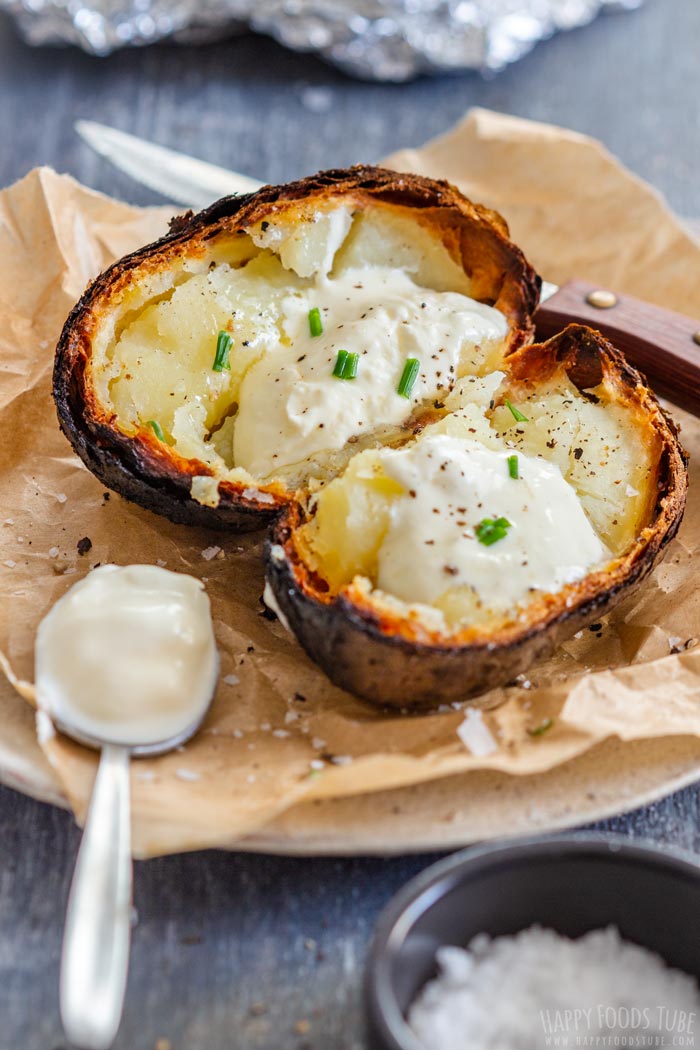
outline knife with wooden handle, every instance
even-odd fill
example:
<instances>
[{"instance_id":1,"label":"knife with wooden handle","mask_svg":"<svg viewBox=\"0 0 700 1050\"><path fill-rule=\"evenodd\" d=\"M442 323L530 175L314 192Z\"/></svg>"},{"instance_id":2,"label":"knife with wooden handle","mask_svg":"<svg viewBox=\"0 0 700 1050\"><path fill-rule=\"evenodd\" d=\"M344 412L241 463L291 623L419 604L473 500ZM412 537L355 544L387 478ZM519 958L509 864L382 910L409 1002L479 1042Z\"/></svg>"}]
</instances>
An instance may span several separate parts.
<instances>
[{"instance_id":1,"label":"knife with wooden handle","mask_svg":"<svg viewBox=\"0 0 700 1050\"><path fill-rule=\"evenodd\" d=\"M583 323L602 332L649 380L654 391L684 409L700 416L700 321L626 295L620 295L581 280L573 280L560 287L544 284L542 300L535 317L538 338L546 339L560 331L571 322Z\"/></svg>"},{"instance_id":2,"label":"knife with wooden handle","mask_svg":"<svg viewBox=\"0 0 700 1050\"><path fill-rule=\"evenodd\" d=\"M700 416L700 301L696 319L574 279L561 287L543 281L541 304L535 317L538 337L544 339L560 331L571 322L583 323L599 330L649 379L655 392L687 410ZM263 184L251 178L185 155L95 122L77 121L76 130L93 149L135 180L172 200L199 209L221 196L254 191Z\"/></svg>"}]
</instances>

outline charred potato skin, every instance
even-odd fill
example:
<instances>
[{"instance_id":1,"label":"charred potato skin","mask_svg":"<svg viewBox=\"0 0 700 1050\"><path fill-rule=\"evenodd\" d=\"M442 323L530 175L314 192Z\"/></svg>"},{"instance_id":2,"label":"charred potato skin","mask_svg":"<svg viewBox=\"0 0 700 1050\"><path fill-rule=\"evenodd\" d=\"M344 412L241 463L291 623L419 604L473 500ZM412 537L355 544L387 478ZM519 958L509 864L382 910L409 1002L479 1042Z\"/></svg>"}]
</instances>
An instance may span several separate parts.
<instances>
[{"instance_id":1,"label":"charred potato skin","mask_svg":"<svg viewBox=\"0 0 700 1050\"><path fill-rule=\"evenodd\" d=\"M208 242L221 235L237 234L290 209L344 199L355 201L360 209L374 204L400 210L409 208L417 221L438 230L448 249L462 260L466 273L483 275L473 294L495 304L506 316L510 325L509 353L532 340L534 332L533 315L537 306L541 282L518 248L509 241L507 224L497 213L470 202L450 184L373 167L360 166L350 169L332 170L283 186L267 186L252 195L223 198L195 216L190 213L174 221L169 235L117 261L89 286L66 321L57 346L53 376L53 392L61 429L86 466L107 486L127 498L176 522L243 532L266 526L292 498L281 484L259 485L260 500L250 493L250 486L223 480L219 486L220 505L213 507L196 502L190 495L191 477L213 474L205 463L184 459L144 428L132 436L120 431L115 414L103 410L90 383L91 341L105 311L142 278L188 255L205 255Z\"/></svg>"},{"instance_id":2,"label":"charred potato skin","mask_svg":"<svg viewBox=\"0 0 700 1050\"><path fill-rule=\"evenodd\" d=\"M561 366L582 393L599 384L604 376L613 382L618 399L642 413L661 443L655 491L650 493L648 523L632 546L605 568L529 606L525 617L489 634L487 629L467 629L448 638L391 615L390 609L379 613L352 584L334 599L324 591L324 582L313 576L299 556L294 544L294 532L308 517L301 504L290 504L273 526L265 551L267 579L279 608L309 657L319 664L336 685L376 704L407 710L427 710L447 701L470 698L508 683L572 634L608 613L647 577L680 527L687 493L687 456L679 442L675 425L658 403L642 376L598 333L575 324L545 343L525 346L511 357L510 366L514 380L534 384Z\"/></svg>"}]
</instances>

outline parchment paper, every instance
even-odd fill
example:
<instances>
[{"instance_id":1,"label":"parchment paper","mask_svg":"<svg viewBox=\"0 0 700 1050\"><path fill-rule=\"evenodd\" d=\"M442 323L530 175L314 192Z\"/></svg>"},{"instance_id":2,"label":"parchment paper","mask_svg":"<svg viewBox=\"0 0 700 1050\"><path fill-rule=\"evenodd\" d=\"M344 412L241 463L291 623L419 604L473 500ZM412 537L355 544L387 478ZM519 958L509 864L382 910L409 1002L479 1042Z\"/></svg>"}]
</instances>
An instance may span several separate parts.
<instances>
[{"instance_id":1,"label":"parchment paper","mask_svg":"<svg viewBox=\"0 0 700 1050\"><path fill-rule=\"evenodd\" d=\"M280 626L262 615L261 537L235 537L171 524L106 492L80 463L59 431L49 393L53 350L63 319L89 279L114 258L164 232L168 209L134 209L87 190L66 177L41 168L0 195L0 645L17 676L31 681L35 627L55 599L96 563L154 562L203 577L211 597L223 675L203 732L183 749L161 759L135 762L133 774L134 844L138 856L230 843L255 833L296 803L382 792L477 769L526 776L551 770L609 739L700 738L700 600L696 596L700 511L694 485L682 531L652 579L599 628L585 631L532 671L528 685L494 691L483 698L484 718L499 746L489 757L474 757L456 734L465 712L451 708L430 715L406 717L376 710L333 687ZM689 313L700 309L700 250L653 191L620 167L599 145L575 133L475 110L455 131L423 149L390 157L393 166L450 178L474 198L502 210L518 240L548 279L584 276ZM32 713L4 679L0 683L0 759L19 786L29 777L45 785L47 797L63 791L82 821L95 769L93 754L43 729L40 752L29 732ZM700 454L700 422L678 411L690 454ZM87 535L93 544L86 556L78 554L77 543ZM547 718L555 723L546 733L530 736Z\"/></svg>"}]
</instances>

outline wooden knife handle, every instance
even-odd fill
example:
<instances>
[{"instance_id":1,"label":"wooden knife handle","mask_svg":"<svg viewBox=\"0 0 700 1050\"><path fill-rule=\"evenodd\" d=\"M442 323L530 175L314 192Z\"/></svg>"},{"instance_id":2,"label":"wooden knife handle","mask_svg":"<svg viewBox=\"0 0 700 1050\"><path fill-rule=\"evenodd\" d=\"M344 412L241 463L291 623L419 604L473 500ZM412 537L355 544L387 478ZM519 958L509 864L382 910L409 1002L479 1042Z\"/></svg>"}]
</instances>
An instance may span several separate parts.
<instances>
[{"instance_id":1,"label":"wooden knife handle","mask_svg":"<svg viewBox=\"0 0 700 1050\"><path fill-rule=\"evenodd\" d=\"M568 324L574 322L585 324L600 331L625 355L629 362L646 376L657 395L667 398L682 408L700 416L700 319L695 320L669 310L623 295L613 295L597 286L578 279L566 284L539 308L535 317L538 338L545 339L559 332ZM597 298L604 301L606 297L615 304L608 307L592 305Z\"/></svg>"}]
</instances>

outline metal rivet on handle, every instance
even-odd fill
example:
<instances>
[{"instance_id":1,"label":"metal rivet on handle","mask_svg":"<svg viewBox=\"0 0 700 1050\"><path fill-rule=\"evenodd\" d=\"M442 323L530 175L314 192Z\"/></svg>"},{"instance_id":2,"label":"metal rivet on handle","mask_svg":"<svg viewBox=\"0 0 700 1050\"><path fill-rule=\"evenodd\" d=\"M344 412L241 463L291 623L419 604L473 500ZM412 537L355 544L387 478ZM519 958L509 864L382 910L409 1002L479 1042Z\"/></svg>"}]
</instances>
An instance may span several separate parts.
<instances>
[{"instance_id":1,"label":"metal rivet on handle","mask_svg":"<svg viewBox=\"0 0 700 1050\"><path fill-rule=\"evenodd\" d=\"M696 344L700 346L700 329L693 334L693 340Z\"/></svg>"},{"instance_id":2,"label":"metal rivet on handle","mask_svg":"<svg viewBox=\"0 0 700 1050\"><path fill-rule=\"evenodd\" d=\"M601 309L608 309L618 305L618 298L613 292L602 289L598 289L591 292L587 295L586 300L589 305Z\"/></svg>"}]
</instances>

